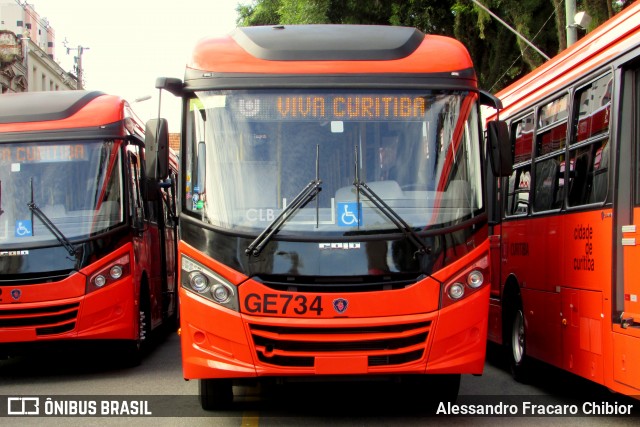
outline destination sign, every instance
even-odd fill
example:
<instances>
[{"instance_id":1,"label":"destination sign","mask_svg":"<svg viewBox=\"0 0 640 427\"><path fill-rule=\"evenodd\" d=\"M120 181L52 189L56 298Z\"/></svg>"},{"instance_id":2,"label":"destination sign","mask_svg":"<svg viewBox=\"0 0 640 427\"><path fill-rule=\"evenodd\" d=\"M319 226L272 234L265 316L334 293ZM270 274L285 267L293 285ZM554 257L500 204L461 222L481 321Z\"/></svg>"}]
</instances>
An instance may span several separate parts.
<instances>
[{"instance_id":1,"label":"destination sign","mask_svg":"<svg viewBox=\"0 0 640 427\"><path fill-rule=\"evenodd\" d=\"M66 145L40 145L0 146L0 162L5 163L41 163L62 162L86 160L88 159L85 145L81 144L68 144Z\"/></svg>"},{"instance_id":2,"label":"destination sign","mask_svg":"<svg viewBox=\"0 0 640 427\"><path fill-rule=\"evenodd\" d=\"M352 120L415 120L424 119L427 102L425 96L402 95L336 94L297 94L293 95L250 95L234 99L231 106L238 115L257 120L333 120L341 121Z\"/></svg>"}]
</instances>

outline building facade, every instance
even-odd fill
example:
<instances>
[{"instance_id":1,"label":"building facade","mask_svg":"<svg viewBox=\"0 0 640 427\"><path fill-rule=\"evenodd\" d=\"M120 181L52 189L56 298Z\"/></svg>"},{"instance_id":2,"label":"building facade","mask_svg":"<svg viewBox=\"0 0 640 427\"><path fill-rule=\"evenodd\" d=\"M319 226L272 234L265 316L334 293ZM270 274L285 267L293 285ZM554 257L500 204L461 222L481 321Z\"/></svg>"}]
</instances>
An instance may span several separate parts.
<instances>
[{"instance_id":1,"label":"building facade","mask_svg":"<svg viewBox=\"0 0 640 427\"><path fill-rule=\"evenodd\" d=\"M64 70L55 60L55 33L45 18L41 18L34 9L34 6L14 0L0 0L0 88L3 93L9 92L73 90L79 87L77 76Z\"/></svg>"}]
</instances>

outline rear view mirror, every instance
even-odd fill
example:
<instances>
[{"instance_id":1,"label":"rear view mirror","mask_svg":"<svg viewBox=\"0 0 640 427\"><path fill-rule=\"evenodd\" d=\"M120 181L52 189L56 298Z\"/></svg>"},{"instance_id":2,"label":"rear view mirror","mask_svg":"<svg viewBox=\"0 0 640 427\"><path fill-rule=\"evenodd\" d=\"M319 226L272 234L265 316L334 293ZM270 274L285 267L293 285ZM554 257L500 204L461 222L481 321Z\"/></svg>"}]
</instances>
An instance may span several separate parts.
<instances>
[{"instance_id":1,"label":"rear view mirror","mask_svg":"<svg viewBox=\"0 0 640 427\"><path fill-rule=\"evenodd\" d=\"M167 119L151 119L146 123L145 138L145 162L147 178L153 181L160 181L166 179L168 175L169 153L168 124Z\"/></svg>"},{"instance_id":2,"label":"rear view mirror","mask_svg":"<svg viewBox=\"0 0 640 427\"><path fill-rule=\"evenodd\" d=\"M513 166L513 162L508 127L505 121L496 120L487 123L487 134L489 150L489 155L492 169L494 176L499 177L511 176Z\"/></svg>"}]
</instances>

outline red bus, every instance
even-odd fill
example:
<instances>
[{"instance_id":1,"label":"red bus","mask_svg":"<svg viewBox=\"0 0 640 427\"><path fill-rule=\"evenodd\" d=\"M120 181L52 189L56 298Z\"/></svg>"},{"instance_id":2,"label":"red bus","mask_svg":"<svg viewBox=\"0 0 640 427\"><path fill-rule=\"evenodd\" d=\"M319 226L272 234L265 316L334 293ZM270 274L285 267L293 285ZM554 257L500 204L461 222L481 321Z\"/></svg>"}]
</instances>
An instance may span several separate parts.
<instances>
[{"instance_id":1,"label":"red bus","mask_svg":"<svg viewBox=\"0 0 640 427\"><path fill-rule=\"evenodd\" d=\"M468 51L455 40L404 27L329 25L238 28L227 37L203 39L195 48L183 80L160 78L156 85L182 97L179 272L182 360L185 379L199 379L202 408L215 409L232 403L234 384L313 379L366 379L392 380L420 387L418 394L447 400L456 398L461 374L482 374L486 344L489 252L485 186L485 151L479 105L498 106L495 97L479 90ZM497 142L507 129L496 122L490 138L498 172L509 174Z\"/></svg>"},{"instance_id":2,"label":"red bus","mask_svg":"<svg viewBox=\"0 0 640 427\"><path fill-rule=\"evenodd\" d=\"M618 392L633 395L640 395L640 367L635 361L640 360L640 287L637 279L640 272L640 255L636 232L640 206L640 2L636 2L553 59L497 94L504 106L499 116L509 124L514 165L512 176L501 181L503 220L496 233L501 236L493 247L489 339L508 348L514 378L525 379L530 371L531 359L539 360L586 378Z\"/></svg>"},{"instance_id":3,"label":"red bus","mask_svg":"<svg viewBox=\"0 0 640 427\"><path fill-rule=\"evenodd\" d=\"M54 341L119 340L124 344L124 354L132 364L139 363L141 353L153 330L177 316L176 272L176 241L175 190L167 179L162 186L148 182L145 176L144 127L127 102L118 97L95 91L60 91L8 94L0 95L0 353L7 354ZM178 158L171 155L174 181Z\"/></svg>"}]
</instances>

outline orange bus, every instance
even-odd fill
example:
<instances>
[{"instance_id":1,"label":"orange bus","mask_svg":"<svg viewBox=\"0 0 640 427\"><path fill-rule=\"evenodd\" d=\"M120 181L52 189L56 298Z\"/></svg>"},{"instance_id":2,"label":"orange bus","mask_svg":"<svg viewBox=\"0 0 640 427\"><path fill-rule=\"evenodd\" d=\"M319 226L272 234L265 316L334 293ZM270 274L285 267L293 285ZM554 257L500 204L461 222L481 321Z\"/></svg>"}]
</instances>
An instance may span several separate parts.
<instances>
[{"instance_id":1,"label":"orange bus","mask_svg":"<svg viewBox=\"0 0 640 427\"><path fill-rule=\"evenodd\" d=\"M149 183L145 176L144 127L127 102L118 97L95 91L60 91L7 94L0 95L0 354L8 354L59 341L117 340L122 342L123 358L134 364L139 363L141 353L155 328L177 317L175 190L168 179L161 185ZM174 179L178 159L171 155Z\"/></svg>"},{"instance_id":2,"label":"orange bus","mask_svg":"<svg viewBox=\"0 0 640 427\"><path fill-rule=\"evenodd\" d=\"M196 45L183 80L159 78L156 86L182 97L179 272L182 361L185 379L199 379L201 405L208 410L231 404L233 384L359 378L397 381L420 387L418 394L454 400L462 373L481 374L484 365L487 327L489 258L487 200L493 196L484 192L486 153L490 152L498 173L511 174L499 149L508 149L505 123L494 122L489 151L483 140L480 104L498 106L495 97L479 90L469 53L458 41L405 27L326 25L239 28L226 37L204 39Z\"/></svg>"},{"instance_id":3,"label":"orange bus","mask_svg":"<svg viewBox=\"0 0 640 427\"><path fill-rule=\"evenodd\" d=\"M533 358L584 377L618 392L631 395L640 395L640 339L640 286L637 279L640 272L640 246L636 246L638 217L640 213L640 2L636 2L550 61L497 94L504 106L499 118L508 121L514 163L512 176L501 181L503 220L496 233L499 237L492 246L492 276L489 339L508 347L513 375L517 379L526 379Z\"/></svg>"}]
</instances>

